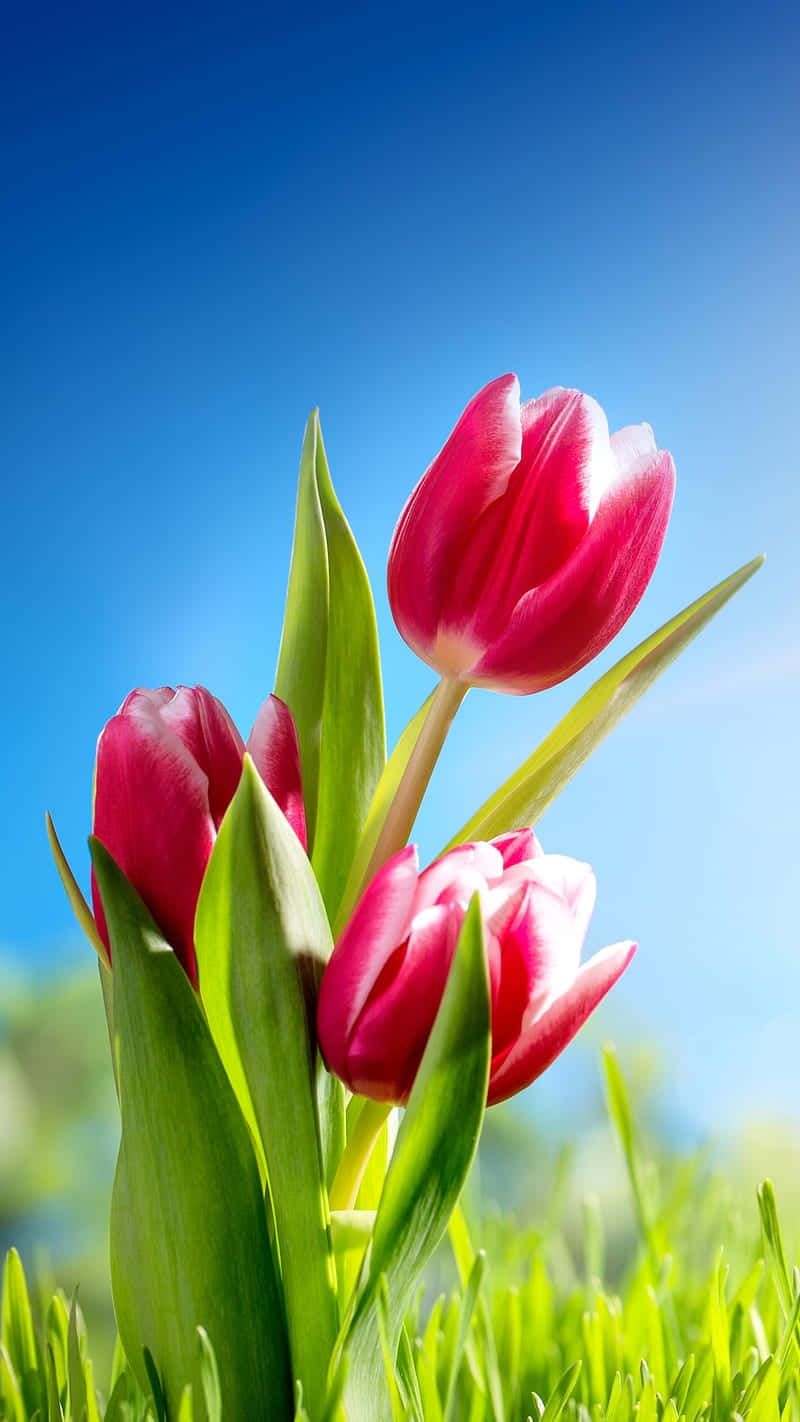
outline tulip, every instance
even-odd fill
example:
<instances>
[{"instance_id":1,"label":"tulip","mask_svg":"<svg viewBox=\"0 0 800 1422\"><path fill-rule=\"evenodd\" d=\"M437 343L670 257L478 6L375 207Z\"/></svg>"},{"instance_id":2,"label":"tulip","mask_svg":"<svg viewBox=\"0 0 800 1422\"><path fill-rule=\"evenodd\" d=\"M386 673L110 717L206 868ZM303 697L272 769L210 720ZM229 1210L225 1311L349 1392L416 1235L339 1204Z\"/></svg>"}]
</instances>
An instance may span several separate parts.
<instances>
[{"instance_id":1,"label":"tulip","mask_svg":"<svg viewBox=\"0 0 800 1422\"><path fill-rule=\"evenodd\" d=\"M95 781L94 832L140 894L195 986L198 980L193 938L195 913L203 877L219 826L236 790L246 750L304 846L306 837L297 736L289 708L274 695L263 702L246 747L223 704L203 687L154 690L135 689L105 727L98 741ZM92 875L92 893L96 925L111 960L108 930L97 883Z\"/></svg>"},{"instance_id":2,"label":"tulip","mask_svg":"<svg viewBox=\"0 0 800 1422\"><path fill-rule=\"evenodd\" d=\"M606 948L581 965L579 957L596 896L595 876L588 865L560 855L544 854L533 832L525 828L490 841L459 845L419 874L416 847L408 846L389 859L371 882L338 941L323 976L318 1005L318 1038L326 1064L353 1091L383 1102L406 1103L440 1004L462 923L473 895L480 895L491 992L492 1052L488 1104L499 1102L527 1086L547 1068L570 1041L628 964L637 945L627 941Z\"/></svg>"},{"instance_id":3,"label":"tulip","mask_svg":"<svg viewBox=\"0 0 800 1422\"><path fill-rule=\"evenodd\" d=\"M610 437L605 415L595 400L575 390L556 388L520 406L518 378L510 374L492 381L471 400L444 446L413 491L401 515L389 550L388 595L398 630L412 649L446 679L516 694L534 693L563 681L601 652L632 614L651 578L663 543L674 493L675 472L671 455L657 449L649 425L629 426Z\"/></svg>"}]
</instances>

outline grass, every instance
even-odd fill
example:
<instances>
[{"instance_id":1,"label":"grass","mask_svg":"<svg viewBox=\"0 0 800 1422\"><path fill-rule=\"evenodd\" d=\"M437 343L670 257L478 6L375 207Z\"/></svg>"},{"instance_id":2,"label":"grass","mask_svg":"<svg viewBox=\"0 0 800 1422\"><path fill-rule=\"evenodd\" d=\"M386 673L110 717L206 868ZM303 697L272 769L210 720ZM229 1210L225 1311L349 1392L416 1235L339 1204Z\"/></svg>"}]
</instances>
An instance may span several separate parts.
<instances>
[{"instance_id":1,"label":"grass","mask_svg":"<svg viewBox=\"0 0 800 1422\"><path fill-rule=\"evenodd\" d=\"M557 1171L549 1197L531 1223L476 1207L454 1218L448 1245L410 1314L395 1368L391 1388L395 1418L443 1422L522 1422L527 1418L587 1422L800 1422L800 1272L787 1263L773 1188L766 1182L752 1201L738 1199L725 1175L702 1160L643 1148L615 1055L604 1053L609 1109L625 1160L636 1226L635 1237L624 1243L606 1229L604 1209L592 1195L584 1199L577 1231L565 1208L565 1171ZM97 1390L78 1302L62 1295L30 1301L21 1264L13 1252L6 1261L0 1331L0 1418L12 1422L141 1422L160 1419L159 1401L141 1396L118 1349L110 1375ZM186 1399L178 1422L219 1422L214 1361L207 1339L197 1337L205 1362L203 1399ZM343 1418L333 1399L328 1422ZM298 1422L307 1416L298 1403Z\"/></svg>"}]
</instances>

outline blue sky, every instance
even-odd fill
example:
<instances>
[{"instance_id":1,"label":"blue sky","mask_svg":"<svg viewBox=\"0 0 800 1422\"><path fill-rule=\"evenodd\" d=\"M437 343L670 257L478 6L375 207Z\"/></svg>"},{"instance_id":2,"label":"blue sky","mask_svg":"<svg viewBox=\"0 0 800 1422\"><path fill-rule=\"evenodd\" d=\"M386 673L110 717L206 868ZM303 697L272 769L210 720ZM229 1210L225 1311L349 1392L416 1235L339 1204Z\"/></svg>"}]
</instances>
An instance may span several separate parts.
<instances>
[{"instance_id":1,"label":"blue sky","mask_svg":"<svg viewBox=\"0 0 800 1422\"><path fill-rule=\"evenodd\" d=\"M663 558L641 608L600 662L557 691L525 700L470 694L418 825L423 852L430 856L603 668L700 592L761 550L769 563L581 773L540 826L546 846L593 862L601 889L588 949L631 935L641 954L589 1033L656 1044L678 1111L705 1128L747 1112L796 1112L798 825L797 455L798 361L798 24L791 5L510 7L346 5L291 18L283 8L259 5L92 6L16 15L6 39L0 106L6 143L0 282L4 315L2 457L5 479L3 770L6 804L0 934L5 950L40 969L85 955L48 857L42 819L48 806L84 882L94 740L131 686L200 681L222 696L245 731L273 682L302 430L309 408L319 405L334 478L376 587L391 733L396 736L431 684L393 629L384 591L385 550L403 501L472 393L495 374L515 369L527 398L556 383L583 387L605 405L612 428L646 419L676 458L679 492ZM542 1083L537 1101L579 1100L596 1068L591 1043Z\"/></svg>"}]
</instances>

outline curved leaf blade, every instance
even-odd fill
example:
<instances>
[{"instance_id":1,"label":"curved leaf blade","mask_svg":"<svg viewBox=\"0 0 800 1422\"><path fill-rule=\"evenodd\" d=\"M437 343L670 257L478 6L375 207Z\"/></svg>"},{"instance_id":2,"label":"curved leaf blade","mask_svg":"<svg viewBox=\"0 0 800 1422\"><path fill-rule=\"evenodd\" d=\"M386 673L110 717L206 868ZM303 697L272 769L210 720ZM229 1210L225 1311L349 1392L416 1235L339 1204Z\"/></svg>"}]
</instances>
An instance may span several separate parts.
<instances>
[{"instance_id":1,"label":"curved leaf blade","mask_svg":"<svg viewBox=\"0 0 800 1422\"><path fill-rule=\"evenodd\" d=\"M276 693L290 706L298 730L311 857L331 918L339 904L364 819L385 761L384 715L375 611L367 574L354 538L335 493L324 448L317 410L307 423L301 459L295 529L285 617L275 684Z\"/></svg>"},{"instance_id":2,"label":"curved leaf blade","mask_svg":"<svg viewBox=\"0 0 800 1422\"><path fill-rule=\"evenodd\" d=\"M534 825L587 758L664 671L722 607L760 569L764 558L754 559L679 613L623 658L591 687L525 762L489 798L449 842L447 849L464 842L488 839L510 830Z\"/></svg>"},{"instance_id":3,"label":"curved leaf blade","mask_svg":"<svg viewBox=\"0 0 800 1422\"><path fill-rule=\"evenodd\" d=\"M317 824L311 858L331 920L340 902L362 827L386 758L383 700L375 609L367 574L354 538L337 499L330 476L321 433L318 428L316 472L328 551L329 603Z\"/></svg>"},{"instance_id":4,"label":"curved leaf blade","mask_svg":"<svg viewBox=\"0 0 800 1422\"><path fill-rule=\"evenodd\" d=\"M92 840L92 854L108 919L113 949L114 1026L123 1132L112 1199L111 1236L112 1285L119 1329L127 1357L144 1390L151 1389L144 1356L149 1351L163 1381L168 1409L177 1416L184 1387L191 1381L195 1397L201 1395L196 1327L203 1326L226 1365L221 1383L225 1418L235 1422L263 1414L267 1399L275 1419L291 1416L291 1397L282 1303L273 1263L257 1165L248 1133L195 995L184 972L135 891L100 844Z\"/></svg>"},{"instance_id":5,"label":"curved leaf blade","mask_svg":"<svg viewBox=\"0 0 800 1422\"><path fill-rule=\"evenodd\" d=\"M318 415L314 410L307 423L301 455L293 542L286 602L274 691L290 708L296 725L300 747L304 797L309 843L313 844L316 824L329 605L329 579L326 535L316 476L316 456L318 436Z\"/></svg>"},{"instance_id":6,"label":"curved leaf blade","mask_svg":"<svg viewBox=\"0 0 800 1422\"><path fill-rule=\"evenodd\" d=\"M344 1346L349 1366L344 1398L349 1422L369 1422L386 1415L389 1401L381 1354L375 1346L378 1290L385 1278L390 1348L396 1351L404 1316L424 1266L442 1236L460 1194L475 1153L485 1110L491 1051L489 983L479 902L474 899L466 915L444 994L399 1131L376 1218L366 1280L355 1303Z\"/></svg>"},{"instance_id":7,"label":"curved leaf blade","mask_svg":"<svg viewBox=\"0 0 800 1422\"><path fill-rule=\"evenodd\" d=\"M315 1047L310 1034L306 990L313 999L316 979L332 948L328 921L312 868L295 834L262 781L250 757L246 756L238 789L222 823L204 878L196 920L196 947L201 990L212 1035L247 1118L256 1122L265 1157L281 1257L293 1377L300 1380L311 1415L316 1416L324 1400L327 1366L339 1325L315 1096ZM214 1344L224 1373L228 1366L225 1354Z\"/></svg>"}]
</instances>

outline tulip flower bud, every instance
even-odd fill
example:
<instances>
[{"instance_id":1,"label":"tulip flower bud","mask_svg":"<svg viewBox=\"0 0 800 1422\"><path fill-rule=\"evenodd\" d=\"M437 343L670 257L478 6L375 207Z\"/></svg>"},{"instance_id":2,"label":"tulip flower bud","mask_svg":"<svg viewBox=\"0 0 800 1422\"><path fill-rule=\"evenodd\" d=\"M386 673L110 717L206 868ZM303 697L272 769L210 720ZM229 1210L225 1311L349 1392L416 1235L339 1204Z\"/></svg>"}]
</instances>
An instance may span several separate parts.
<instances>
[{"instance_id":1,"label":"tulip flower bud","mask_svg":"<svg viewBox=\"0 0 800 1422\"><path fill-rule=\"evenodd\" d=\"M318 1005L318 1039L326 1063L353 1091L379 1100L406 1103L440 1004L465 912L475 892L481 902L491 990L492 1054L488 1104L497 1103L527 1086L546 1069L570 1041L628 964L637 945L627 941L605 948L581 966L580 953L595 899L595 876L588 865L563 856L544 854L532 830L519 830L490 841L458 846L419 874L416 847L405 847L386 862L368 887L338 941L323 976Z\"/></svg>"},{"instance_id":2,"label":"tulip flower bud","mask_svg":"<svg viewBox=\"0 0 800 1422\"><path fill-rule=\"evenodd\" d=\"M518 378L509 374L490 383L473 398L447 441L411 495L399 519L389 552L388 595L398 630L412 649L441 674L466 683L518 694L536 692L565 680L603 650L635 609L653 573L665 535L674 492L675 472L671 455L657 449L649 425L627 427L609 438L606 416L594 400L575 390L556 388L520 406Z\"/></svg>"},{"instance_id":3,"label":"tulip flower bud","mask_svg":"<svg viewBox=\"0 0 800 1422\"><path fill-rule=\"evenodd\" d=\"M239 783L245 749L250 753L260 774L305 847L306 837L297 736L289 708L274 695L263 702L246 747L223 704L203 687L132 691L101 733L97 751L94 806L94 832L139 893L196 987L197 975L194 947L194 918L203 877L220 824ZM110 956L108 931L97 881L92 873L92 896L97 928Z\"/></svg>"}]
</instances>

